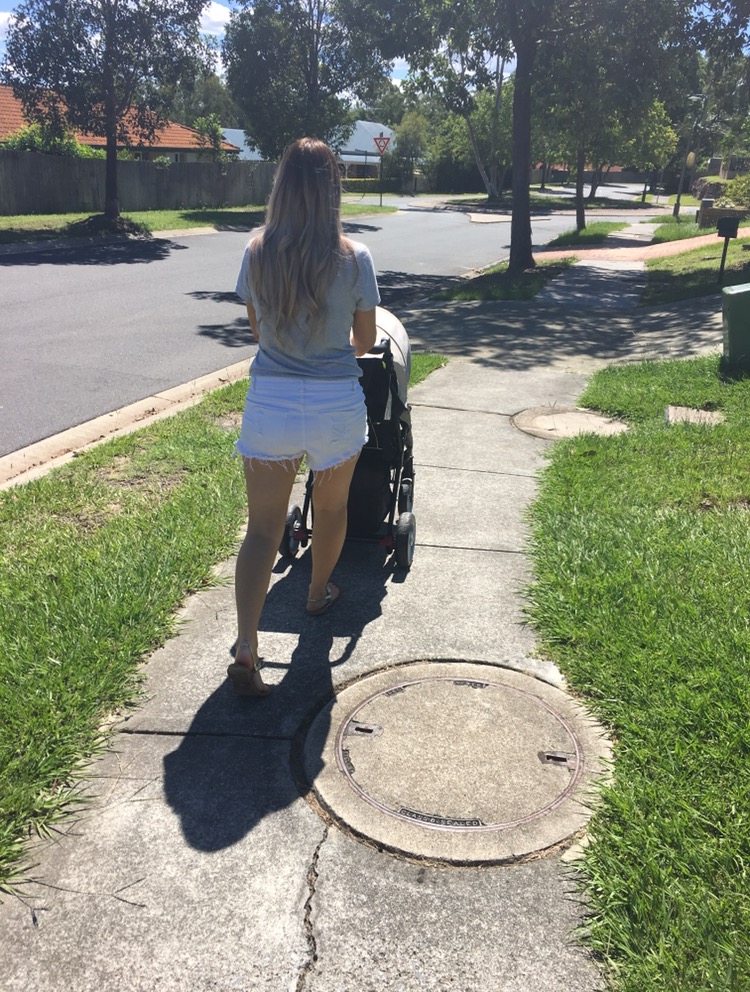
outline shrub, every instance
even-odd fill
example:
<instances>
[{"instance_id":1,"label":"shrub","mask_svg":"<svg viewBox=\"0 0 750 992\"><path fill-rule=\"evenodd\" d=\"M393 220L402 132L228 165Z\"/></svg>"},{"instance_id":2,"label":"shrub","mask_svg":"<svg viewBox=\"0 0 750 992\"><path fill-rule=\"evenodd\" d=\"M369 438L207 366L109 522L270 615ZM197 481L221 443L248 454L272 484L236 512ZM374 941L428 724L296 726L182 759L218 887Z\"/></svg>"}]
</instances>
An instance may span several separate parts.
<instances>
[{"instance_id":1,"label":"shrub","mask_svg":"<svg viewBox=\"0 0 750 992\"><path fill-rule=\"evenodd\" d=\"M377 193L381 192L388 193L399 193L402 182L398 179L384 179L382 182L378 179L342 179L342 188L344 193Z\"/></svg>"},{"instance_id":2,"label":"shrub","mask_svg":"<svg viewBox=\"0 0 750 992\"><path fill-rule=\"evenodd\" d=\"M726 182L724 190L716 205L723 207L727 207L750 208L750 174L746 174Z\"/></svg>"},{"instance_id":3,"label":"shrub","mask_svg":"<svg viewBox=\"0 0 750 992\"><path fill-rule=\"evenodd\" d=\"M10 135L0 143L0 147L21 151L29 151L70 157L89 158L104 158L106 153L103 149L94 149L79 142L72 133L68 132L61 135L55 134L38 124L31 124Z\"/></svg>"}]
</instances>

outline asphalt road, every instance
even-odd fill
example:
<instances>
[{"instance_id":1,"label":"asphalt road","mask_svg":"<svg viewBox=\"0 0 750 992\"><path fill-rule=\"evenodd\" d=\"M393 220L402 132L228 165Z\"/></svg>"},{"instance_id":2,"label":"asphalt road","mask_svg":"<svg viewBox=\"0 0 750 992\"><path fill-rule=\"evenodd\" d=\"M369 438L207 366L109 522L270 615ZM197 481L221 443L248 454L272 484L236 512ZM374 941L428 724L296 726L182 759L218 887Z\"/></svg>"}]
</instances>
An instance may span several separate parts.
<instances>
[{"instance_id":1,"label":"asphalt road","mask_svg":"<svg viewBox=\"0 0 750 992\"><path fill-rule=\"evenodd\" d=\"M248 236L244 231L102 245L52 247L0 255L0 456L143 398L252 356L254 349L243 306L233 291L242 251ZM396 214L365 217L346 225L347 233L371 247L378 270L383 305L393 310L426 296L450 279L508 257L511 218L492 223L473 223L465 213L416 209ZM532 233L535 244L543 244L573 224L569 216L535 218Z\"/></svg>"}]
</instances>

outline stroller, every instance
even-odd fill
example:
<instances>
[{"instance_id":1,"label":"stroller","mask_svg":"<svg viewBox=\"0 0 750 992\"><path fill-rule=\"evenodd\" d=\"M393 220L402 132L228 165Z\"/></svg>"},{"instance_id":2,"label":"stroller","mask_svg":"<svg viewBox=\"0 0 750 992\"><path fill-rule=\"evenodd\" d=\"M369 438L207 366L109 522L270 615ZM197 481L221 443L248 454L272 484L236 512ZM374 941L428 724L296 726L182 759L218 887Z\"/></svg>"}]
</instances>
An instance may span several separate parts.
<instances>
[{"instance_id":1,"label":"stroller","mask_svg":"<svg viewBox=\"0 0 750 992\"><path fill-rule=\"evenodd\" d=\"M353 475L348 502L348 538L376 540L394 555L398 567L407 569L411 566L415 549L416 523L413 511L414 475L410 407L406 404L411 361L409 340L403 325L389 310L378 307L376 312L377 340L371 351L358 359L367 412L368 440L362 450ZM295 505L290 508L279 550L282 557L294 559L300 548L308 544L312 530L308 525L308 515L314 520L313 489L314 473L310 472L307 479L303 507Z\"/></svg>"}]
</instances>

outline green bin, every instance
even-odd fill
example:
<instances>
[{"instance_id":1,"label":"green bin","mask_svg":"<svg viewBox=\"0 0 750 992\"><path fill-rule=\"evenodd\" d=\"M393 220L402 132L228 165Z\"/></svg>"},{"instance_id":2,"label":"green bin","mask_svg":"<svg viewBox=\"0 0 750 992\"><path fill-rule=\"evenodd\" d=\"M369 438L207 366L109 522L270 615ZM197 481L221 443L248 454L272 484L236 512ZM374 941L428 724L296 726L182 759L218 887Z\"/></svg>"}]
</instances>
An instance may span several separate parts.
<instances>
[{"instance_id":1,"label":"green bin","mask_svg":"<svg viewBox=\"0 0 750 992\"><path fill-rule=\"evenodd\" d=\"M750 284L744 284L724 288L722 292L723 312L723 357L725 366L732 369L750 371Z\"/></svg>"}]
</instances>

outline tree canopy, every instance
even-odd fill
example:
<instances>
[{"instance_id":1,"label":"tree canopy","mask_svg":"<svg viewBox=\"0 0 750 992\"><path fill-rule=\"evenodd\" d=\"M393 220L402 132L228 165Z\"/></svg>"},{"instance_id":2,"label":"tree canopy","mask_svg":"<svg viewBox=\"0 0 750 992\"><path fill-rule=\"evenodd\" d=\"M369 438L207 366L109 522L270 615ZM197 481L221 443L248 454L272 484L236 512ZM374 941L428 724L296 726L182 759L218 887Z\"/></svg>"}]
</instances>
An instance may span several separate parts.
<instances>
[{"instance_id":1,"label":"tree canopy","mask_svg":"<svg viewBox=\"0 0 750 992\"><path fill-rule=\"evenodd\" d=\"M12 86L28 118L62 134L70 127L107 138L106 216L114 221L119 215L117 188L117 143L130 144L134 138L146 141L164 121L169 109L164 100L164 87L194 73L206 51L199 32L199 18L207 0L25 0L17 8L8 35L2 79Z\"/></svg>"},{"instance_id":2,"label":"tree canopy","mask_svg":"<svg viewBox=\"0 0 750 992\"><path fill-rule=\"evenodd\" d=\"M387 73L388 65L373 43L366 21L359 17L356 4L338 0L240 0L243 9L232 13L223 44L223 56L227 71L228 86L254 144L266 158L276 159L289 142L303 135L315 135L335 147L344 139L352 124L347 95L365 99Z\"/></svg>"}]
</instances>

